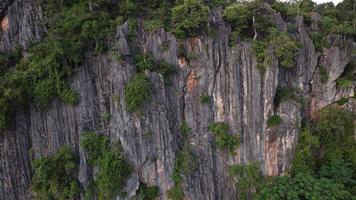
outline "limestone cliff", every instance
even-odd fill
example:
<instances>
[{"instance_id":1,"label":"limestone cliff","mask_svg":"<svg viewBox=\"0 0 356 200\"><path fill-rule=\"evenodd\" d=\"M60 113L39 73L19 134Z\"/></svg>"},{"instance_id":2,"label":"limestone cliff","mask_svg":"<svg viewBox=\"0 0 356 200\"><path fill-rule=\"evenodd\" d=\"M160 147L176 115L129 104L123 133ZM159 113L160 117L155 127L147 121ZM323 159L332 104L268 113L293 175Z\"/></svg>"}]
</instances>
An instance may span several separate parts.
<instances>
[{"instance_id":1,"label":"limestone cliff","mask_svg":"<svg viewBox=\"0 0 356 200\"><path fill-rule=\"evenodd\" d=\"M118 46L115 53L123 57L122 62L116 62L106 54L87 57L85 62L71 78L71 88L79 94L79 103L74 106L67 105L55 99L46 110L32 105L25 108L18 108L10 129L0 135L0 200L25 200L32 199L30 186L32 173L31 160L37 158L53 154L63 145L68 145L80 157L79 178L81 187L85 188L92 177L92 169L88 166L86 156L79 144L82 133L93 130L121 142L125 157L135 168L126 185L126 189L128 198L134 195L139 186L139 180L151 185L159 186L161 199L167 199L166 191L174 185L171 178L180 135L179 126L185 121L192 130L188 139L197 165L190 177L185 177L183 187L187 199L235 199L236 195L233 182L228 173L229 165L258 161L262 173L267 176L279 175L289 168L298 139L302 119L311 119L316 111L345 97L354 97L355 87L348 89L338 89L335 80L340 77L346 66L352 59L356 59L354 42L348 41L348 46L341 45L342 38L330 38L331 47L320 53L316 52L312 41L306 31L303 20L295 20L297 30L294 34L301 45L297 55L297 66L292 69L279 68L277 59L272 55L272 60L265 72L261 73L258 69L251 43L242 41L232 48L228 44L230 27L222 18L221 9L211 13L211 22L217 29L216 37L201 36L180 41L172 34L161 28L150 34L146 34L148 48L156 60L163 60L177 67L177 72L170 77L171 83L166 85L162 75L156 72L145 72L153 85L150 100L146 102L141 115L128 112L124 100L124 87L136 72L131 59L132 55L127 36L129 27L127 22L117 28L112 44ZM41 8L34 0L5 0L0 3L0 50L6 52L13 48L18 42L25 50L30 42L41 40L45 28L41 25L43 18ZM231 133L241 136L241 144L234 154L216 148L213 135L208 129L208 125L213 122L225 122L230 125ZM291 100L277 104L273 101L278 87L295 87L304 99L303 102ZM268 118L276 114L280 115L284 122L274 127L267 127ZM326 69L329 77L326 83L320 83L320 66ZM189 59L179 56L177 52L180 45L191 55L196 55ZM279 27L286 29L286 24L278 13L273 13ZM211 96L211 101L206 104L201 103L200 98L203 94ZM350 98L350 102L346 106L349 110L356 111L354 99ZM111 117L108 121L100 117L101 113L110 113ZM170 46L166 49L160 48L164 43Z\"/></svg>"}]
</instances>

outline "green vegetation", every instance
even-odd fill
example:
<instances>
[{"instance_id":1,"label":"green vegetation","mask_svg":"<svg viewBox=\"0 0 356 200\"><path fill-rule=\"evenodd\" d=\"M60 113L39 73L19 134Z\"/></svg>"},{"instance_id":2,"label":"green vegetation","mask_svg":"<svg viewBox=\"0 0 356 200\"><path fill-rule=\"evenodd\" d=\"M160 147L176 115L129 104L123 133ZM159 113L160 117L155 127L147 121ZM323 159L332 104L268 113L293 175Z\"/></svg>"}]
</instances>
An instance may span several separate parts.
<instances>
[{"instance_id":1,"label":"green vegetation","mask_svg":"<svg viewBox=\"0 0 356 200\"><path fill-rule=\"evenodd\" d=\"M274 99L274 103L277 107L281 102L289 101L287 100L293 100L302 104L306 101L299 95L299 91L297 88L281 87L277 87L277 90Z\"/></svg>"},{"instance_id":2,"label":"green vegetation","mask_svg":"<svg viewBox=\"0 0 356 200\"><path fill-rule=\"evenodd\" d=\"M325 68L321 66L318 67L320 75L320 79L321 83L326 83L328 80L329 79L327 70Z\"/></svg>"},{"instance_id":3,"label":"green vegetation","mask_svg":"<svg viewBox=\"0 0 356 200\"><path fill-rule=\"evenodd\" d=\"M217 122L209 125L208 129L213 133L216 138L216 141L218 148L223 149L227 149L231 152L235 152L233 151L238 147L240 143L240 139L238 136L232 135L230 134L229 125L223 122Z\"/></svg>"},{"instance_id":4,"label":"green vegetation","mask_svg":"<svg viewBox=\"0 0 356 200\"><path fill-rule=\"evenodd\" d=\"M75 70L84 60L84 56L87 51L98 53L106 52L106 39L113 29L120 21L111 10L111 5L100 4L95 12L90 10L89 1L76 1L66 2L60 6L54 1L43 2L45 9L53 9L44 11L52 16L48 22L48 30L47 35L41 43L33 44L28 50L29 55L17 63L14 69L7 70L0 76L0 98L1 108L0 115L2 120L0 124L2 129L6 128L7 122L11 112L11 107L24 104L33 100L36 104L42 107L46 107L54 97L58 97L63 101L69 104L74 104L78 101L76 95L70 88L67 80ZM7 62L14 66L15 62ZM18 59L9 59L13 61Z\"/></svg>"},{"instance_id":5,"label":"green vegetation","mask_svg":"<svg viewBox=\"0 0 356 200\"><path fill-rule=\"evenodd\" d=\"M253 14L249 4L245 3L244 4L240 3L235 3L225 8L223 15L224 19L228 22L229 22L232 28L232 33L230 39L230 43L232 43L233 44L229 46L233 46L234 43L236 43L237 39L245 35L251 35L251 28L250 28L252 21L251 22Z\"/></svg>"},{"instance_id":6,"label":"green vegetation","mask_svg":"<svg viewBox=\"0 0 356 200\"><path fill-rule=\"evenodd\" d=\"M356 62L354 61L353 61L349 63L345 66L344 72L341 75L336 81L338 87L343 89L347 89L352 87L356 78Z\"/></svg>"},{"instance_id":7,"label":"green vegetation","mask_svg":"<svg viewBox=\"0 0 356 200\"><path fill-rule=\"evenodd\" d=\"M111 115L109 112L102 112L101 114L100 112L100 116L101 120L105 123L108 123L110 121Z\"/></svg>"},{"instance_id":8,"label":"green vegetation","mask_svg":"<svg viewBox=\"0 0 356 200\"><path fill-rule=\"evenodd\" d=\"M281 66L286 68L290 68L295 66L295 62L294 59L298 51L299 47L295 39L288 35L287 33L283 32L279 32L275 29L271 29L270 31L269 40L270 45L274 48L275 52Z\"/></svg>"},{"instance_id":9,"label":"green vegetation","mask_svg":"<svg viewBox=\"0 0 356 200\"><path fill-rule=\"evenodd\" d=\"M241 165L235 165L231 166L229 172L231 177L233 177L238 195L238 199L250 199L252 198L254 193L259 189L263 180L262 176L260 175L259 170L258 163L249 163L251 164Z\"/></svg>"},{"instance_id":10,"label":"green vegetation","mask_svg":"<svg viewBox=\"0 0 356 200\"><path fill-rule=\"evenodd\" d=\"M45 157L37 159L33 161L32 166L34 170L34 174L32 180L32 189L34 193L35 198L40 200L57 199L74 199L78 196L79 192L79 186L78 181L76 177L76 173L78 169L78 163L76 159L73 155L70 149L66 147L62 147L53 155L49 157Z\"/></svg>"},{"instance_id":11,"label":"green vegetation","mask_svg":"<svg viewBox=\"0 0 356 200\"><path fill-rule=\"evenodd\" d=\"M142 73L140 73L133 77L133 78L127 85L125 88L125 100L128 111L132 112L136 112L140 111L144 103L144 102L148 100L150 96L151 88L150 80Z\"/></svg>"},{"instance_id":12,"label":"green vegetation","mask_svg":"<svg viewBox=\"0 0 356 200\"><path fill-rule=\"evenodd\" d=\"M87 154L89 163L94 166L98 167L99 169L98 173L94 175L93 189L97 194L97 198L100 200L107 200L114 199L119 193L123 196L123 189L126 178L128 177L132 170L131 166L127 162L124 158L121 152L121 148L119 144L111 144L108 138L102 135L99 135L93 132L89 132L84 134L80 144ZM93 194L93 192L88 192L88 194Z\"/></svg>"},{"instance_id":13,"label":"green vegetation","mask_svg":"<svg viewBox=\"0 0 356 200\"><path fill-rule=\"evenodd\" d=\"M174 200L183 200L185 196L184 193L183 189L181 184L177 184L171 188L167 193L167 194L169 198L169 199Z\"/></svg>"},{"instance_id":14,"label":"green vegetation","mask_svg":"<svg viewBox=\"0 0 356 200\"><path fill-rule=\"evenodd\" d=\"M173 31L175 35L179 38L193 37L196 36L204 30L206 30L208 25L208 19L209 7L204 5L201 0L183 0L180 4L176 5L172 10L172 21L175 27Z\"/></svg>"},{"instance_id":15,"label":"green vegetation","mask_svg":"<svg viewBox=\"0 0 356 200\"><path fill-rule=\"evenodd\" d=\"M140 183L139 187L137 191L134 199L141 200L155 200L159 195L159 187L157 186L146 186L148 185L140 181Z\"/></svg>"},{"instance_id":16,"label":"green vegetation","mask_svg":"<svg viewBox=\"0 0 356 200\"><path fill-rule=\"evenodd\" d=\"M356 167L356 142L354 138L354 126L353 122L354 118L353 114L336 106L331 106L320 111L319 116L316 122L303 130L300 135L295 157L292 166L290 173L290 177L287 176L275 177L268 181L260 192L257 199L341 199L339 200L353 199L356 194L355 186L356 180L354 175Z\"/></svg>"},{"instance_id":17,"label":"green vegetation","mask_svg":"<svg viewBox=\"0 0 356 200\"><path fill-rule=\"evenodd\" d=\"M267 123L267 127L273 127L277 125L278 125L283 122L282 118L278 115L273 115L269 117Z\"/></svg>"},{"instance_id":18,"label":"green vegetation","mask_svg":"<svg viewBox=\"0 0 356 200\"><path fill-rule=\"evenodd\" d=\"M254 51L257 63L257 68L261 71L259 72L264 72L269 64L270 64L271 60L269 57L268 52L267 45L268 45L265 41L261 41L255 40L254 42L253 40L252 47L253 51Z\"/></svg>"},{"instance_id":19,"label":"green vegetation","mask_svg":"<svg viewBox=\"0 0 356 200\"><path fill-rule=\"evenodd\" d=\"M342 89L347 89L352 87L353 85L353 81L349 79L342 77L340 79L339 77L336 81L338 87Z\"/></svg>"},{"instance_id":20,"label":"green vegetation","mask_svg":"<svg viewBox=\"0 0 356 200\"><path fill-rule=\"evenodd\" d=\"M269 28L274 26L274 22L261 14L266 13L270 11L265 10L263 6L261 6L262 1L242 1L244 2L233 3L225 8L223 15L224 19L229 22L232 28L232 32L230 36L229 41L230 46L235 46L237 39L249 40L253 38L254 40L261 39L261 40L267 36Z\"/></svg>"},{"instance_id":21,"label":"green vegetation","mask_svg":"<svg viewBox=\"0 0 356 200\"><path fill-rule=\"evenodd\" d=\"M203 104L207 104L211 103L212 99L211 96L210 96L206 94L201 96L200 97L200 102Z\"/></svg>"},{"instance_id":22,"label":"green vegetation","mask_svg":"<svg viewBox=\"0 0 356 200\"><path fill-rule=\"evenodd\" d=\"M153 56L151 56L147 54L142 54L144 55L136 55L135 58L135 62L136 68L139 73L144 71L147 70L153 71L155 67L154 61L152 57Z\"/></svg>"},{"instance_id":23,"label":"green vegetation","mask_svg":"<svg viewBox=\"0 0 356 200\"><path fill-rule=\"evenodd\" d=\"M299 48L297 41L293 38L286 32L279 32L274 28L270 28L268 35L264 39L260 40L254 40L252 44L253 49L256 57L257 63L257 68L262 72L264 72L267 66L271 64L271 59L269 56L269 52L268 48L270 47L273 49L276 56L279 61L280 66L286 68L291 68L295 66L295 60L294 60Z\"/></svg>"},{"instance_id":24,"label":"green vegetation","mask_svg":"<svg viewBox=\"0 0 356 200\"><path fill-rule=\"evenodd\" d=\"M342 105L346 104L349 100L349 99L345 97L341 97L341 98L338 102L337 100L337 104L342 106Z\"/></svg>"},{"instance_id":25,"label":"green vegetation","mask_svg":"<svg viewBox=\"0 0 356 200\"><path fill-rule=\"evenodd\" d=\"M194 156L191 151L189 146L188 139L188 135L191 130L191 129L185 121L180 125L180 130L182 137L181 143L180 143L178 152L176 154L174 169L171 178L174 182L175 184L167 193L167 194L170 199L177 200L183 200L185 195L183 189L182 185L183 181L184 181L183 176L188 176L192 173L196 166L195 165L195 161Z\"/></svg>"}]
</instances>

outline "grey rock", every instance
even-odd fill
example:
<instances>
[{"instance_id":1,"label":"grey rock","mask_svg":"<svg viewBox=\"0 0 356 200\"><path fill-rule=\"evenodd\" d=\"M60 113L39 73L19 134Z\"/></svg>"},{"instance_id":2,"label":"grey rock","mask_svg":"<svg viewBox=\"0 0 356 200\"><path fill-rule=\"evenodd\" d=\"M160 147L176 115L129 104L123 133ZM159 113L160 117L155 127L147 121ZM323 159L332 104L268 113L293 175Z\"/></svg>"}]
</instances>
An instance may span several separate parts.
<instances>
[{"instance_id":1,"label":"grey rock","mask_svg":"<svg viewBox=\"0 0 356 200\"><path fill-rule=\"evenodd\" d=\"M116 62L106 55L88 56L85 62L71 78L71 87L79 94L80 102L74 106L66 105L55 99L46 110L32 105L22 109L18 108L11 129L0 135L0 200L25 200L32 199L30 183L32 174L30 160L54 154L61 146L68 145L79 158L79 182L84 189L97 171L88 164L86 156L79 144L82 134L88 131L95 131L121 143L125 157L135 170L127 181L125 189L128 195L126 199L134 195L139 186L139 181L160 187L160 199L168 199L166 193L175 184L171 179L177 151L182 138L179 127L185 121L191 129L188 138L189 146L195 158L195 168L192 173L184 178L183 187L187 199L236 199L236 191L233 181L228 172L231 165L258 162L262 173L267 176L283 174L290 166L300 129L301 119L311 117L304 112L313 113L343 97L354 96L354 87L347 90L341 90L336 87L335 81L342 73L345 67L353 58L352 47L342 48L336 38L332 47L325 50L321 56L317 53L301 19L297 19L298 31L295 36L302 46L297 55L295 68L290 70L279 68L277 60L270 48L271 63L263 74L258 70L254 53L249 42L239 42L233 47L229 47L227 39L232 29L222 20L222 10L214 10L211 19L217 33L215 38L204 36L179 41L170 33L161 28L152 33L142 33L147 44L145 48L158 61L165 61L175 66L177 73L165 78L157 72L145 72L152 84L150 100L144 104L142 115L128 112L124 100L124 90L127 83L136 73L135 68L132 64L132 49L127 37L129 27L127 22L117 28L112 44L116 53L126 57L122 61ZM0 32L0 51L8 51L18 43L26 49L30 41L40 40L44 29L41 25L42 17L41 9L32 0L17 0L5 7L0 2L0 13L5 13L9 20L9 30ZM240 136L242 145L232 154L225 150L217 149L214 136L207 128L212 122L225 122L229 124L231 134ZM282 102L277 108L274 101L277 86L296 87L311 104L303 104L293 101ZM280 15L265 5L271 19L275 21L280 31L286 31L287 27ZM267 119L274 114L280 115L284 122L275 127L267 127ZM326 68L330 78L326 84L321 84L317 65ZM180 45L187 51L189 58L176 55ZM201 104L200 97L204 95L210 95L211 103ZM350 100L344 107L355 111L354 100ZM107 121L101 119L100 113L111 113L111 118ZM165 79L169 79L170 84L166 84Z\"/></svg>"}]
</instances>

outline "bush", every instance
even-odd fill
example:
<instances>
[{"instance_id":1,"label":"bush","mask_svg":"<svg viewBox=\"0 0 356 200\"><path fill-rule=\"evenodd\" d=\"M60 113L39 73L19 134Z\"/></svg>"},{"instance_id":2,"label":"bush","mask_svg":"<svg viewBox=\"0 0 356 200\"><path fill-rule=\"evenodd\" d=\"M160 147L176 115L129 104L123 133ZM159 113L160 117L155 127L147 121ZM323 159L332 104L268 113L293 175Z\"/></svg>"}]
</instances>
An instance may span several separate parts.
<instances>
[{"instance_id":1,"label":"bush","mask_svg":"<svg viewBox=\"0 0 356 200\"><path fill-rule=\"evenodd\" d=\"M250 163L252 164L240 165L234 165L230 167L229 171L230 177L231 175L234 179L235 184L238 192L238 198L241 199L251 199L251 194L253 190L258 190L261 185L262 180L262 176L259 173L259 168L257 163Z\"/></svg>"},{"instance_id":2,"label":"bush","mask_svg":"<svg viewBox=\"0 0 356 200\"><path fill-rule=\"evenodd\" d=\"M159 195L159 187L157 186L147 186L147 184L140 182L139 188L138 189L136 193L136 198L133 199L142 200L155 200Z\"/></svg>"},{"instance_id":3,"label":"bush","mask_svg":"<svg viewBox=\"0 0 356 200\"><path fill-rule=\"evenodd\" d=\"M260 41L255 40L252 44L252 48L254 52L256 58L257 64L257 68L261 71L259 72L263 72L265 71L267 67L266 64L269 64L265 62L267 61L271 61L268 58L268 52L267 47L268 43L264 40L265 41Z\"/></svg>"},{"instance_id":4,"label":"bush","mask_svg":"<svg viewBox=\"0 0 356 200\"><path fill-rule=\"evenodd\" d=\"M8 58L5 66L12 65L12 67L16 64L15 68L4 70L0 77L0 102L7 106L1 109L0 116L8 118L11 114L11 107L18 105L27 104L33 100L39 106L45 108L57 96L66 103L73 104L77 103L77 95L71 90L67 81L68 79L85 58L84 54L88 51L99 53L105 52L107 46L106 39L120 20L116 19L115 13L112 13L112 5L109 3L98 4L100 7L95 7L95 11L89 10L89 1L64 1L58 2L50 0L41 2L45 13L49 14L48 29L47 35L42 42L31 45L28 50L28 56L17 63L19 56L19 51ZM4 119L1 128L5 128L9 119ZM0 62L4 62L3 56L0 56Z\"/></svg>"},{"instance_id":5,"label":"bush","mask_svg":"<svg viewBox=\"0 0 356 200\"><path fill-rule=\"evenodd\" d=\"M215 122L217 123L213 123L208 126L209 131L211 131L214 135L216 137L216 141L218 148L223 149L227 149L231 152L232 152L238 147L240 142L240 138L237 136L231 135L229 131L229 125L223 122Z\"/></svg>"},{"instance_id":6,"label":"bush","mask_svg":"<svg viewBox=\"0 0 356 200\"><path fill-rule=\"evenodd\" d=\"M300 173L295 176L291 178L286 176L276 177L272 179L272 181L263 188L256 199L260 200L269 199L337 199L341 200L352 199L351 195L345 188L342 184L336 183L329 179L321 178L319 179L309 174Z\"/></svg>"},{"instance_id":7,"label":"bush","mask_svg":"<svg viewBox=\"0 0 356 200\"><path fill-rule=\"evenodd\" d=\"M78 181L75 175L78 168L78 163L71 151L66 147L62 147L53 155L49 157L40 158L33 161L32 165L34 170L34 174L32 180L32 189L34 192L35 198L40 200L57 199L74 199L78 196L79 192L79 188Z\"/></svg>"},{"instance_id":8,"label":"bush","mask_svg":"<svg viewBox=\"0 0 356 200\"><path fill-rule=\"evenodd\" d=\"M203 104L208 104L212 101L211 96L210 96L206 94L201 96L200 97L200 102Z\"/></svg>"},{"instance_id":9,"label":"bush","mask_svg":"<svg viewBox=\"0 0 356 200\"><path fill-rule=\"evenodd\" d=\"M253 12L249 7L248 4L235 3L225 8L223 15L224 19L230 23L232 27L232 30L236 33L237 37L235 38L241 37L242 32L249 28L250 29Z\"/></svg>"},{"instance_id":10,"label":"bush","mask_svg":"<svg viewBox=\"0 0 356 200\"><path fill-rule=\"evenodd\" d=\"M208 23L208 18L209 8L203 4L201 0L183 0L183 2L173 7L172 12L172 20L174 25L174 29L173 31L175 35L179 38L183 39L184 38L197 36L198 34L207 29Z\"/></svg>"},{"instance_id":11,"label":"bush","mask_svg":"<svg viewBox=\"0 0 356 200\"><path fill-rule=\"evenodd\" d=\"M321 66L317 67L319 68L320 78L321 83L326 83L328 80L329 79L327 70L323 67Z\"/></svg>"},{"instance_id":12,"label":"bush","mask_svg":"<svg viewBox=\"0 0 356 200\"><path fill-rule=\"evenodd\" d=\"M183 139L186 139L188 137L188 133L192 130L191 129L188 125L187 122L183 121L181 125L180 126L180 131L183 137Z\"/></svg>"},{"instance_id":13,"label":"bush","mask_svg":"<svg viewBox=\"0 0 356 200\"><path fill-rule=\"evenodd\" d=\"M172 200L183 200L185 196L184 193L183 189L181 184L179 184L172 187L172 188L168 190L167 194L169 199Z\"/></svg>"},{"instance_id":14,"label":"bush","mask_svg":"<svg viewBox=\"0 0 356 200\"><path fill-rule=\"evenodd\" d=\"M339 78L336 80L336 82L338 87L342 89L347 89L352 87L353 85L353 81L343 77Z\"/></svg>"},{"instance_id":15,"label":"bush","mask_svg":"<svg viewBox=\"0 0 356 200\"><path fill-rule=\"evenodd\" d=\"M151 88L150 80L142 73L138 74L129 82L125 88L125 100L127 108L128 111L133 112L139 112L142 107L144 102L148 100L150 96Z\"/></svg>"},{"instance_id":16,"label":"bush","mask_svg":"<svg viewBox=\"0 0 356 200\"><path fill-rule=\"evenodd\" d=\"M121 148L119 144L110 144L109 139L104 136L95 134L94 132L89 132L84 134L81 140L81 145L84 150L87 154L89 163L92 165L97 166L99 169L98 173L94 175L95 179L94 182L95 190L98 194L97 195L99 200L107 200L114 199L120 192L123 196L123 190L125 181L129 175L132 171L132 168L127 162L124 158L121 152Z\"/></svg>"},{"instance_id":17,"label":"bush","mask_svg":"<svg viewBox=\"0 0 356 200\"><path fill-rule=\"evenodd\" d=\"M284 32L279 32L275 29L271 29L269 37L270 45L272 45L273 48L274 46L275 53L280 62L281 66L286 68L290 68L295 66L295 60L294 60L299 48L299 46L296 41L295 39L294 39L286 33Z\"/></svg>"},{"instance_id":18,"label":"bush","mask_svg":"<svg viewBox=\"0 0 356 200\"><path fill-rule=\"evenodd\" d=\"M296 88L282 87L277 87L276 93L274 99L274 103L276 106L276 107L281 103L290 100L294 100L298 102L301 102L302 100L297 94L297 90Z\"/></svg>"},{"instance_id":19,"label":"bush","mask_svg":"<svg viewBox=\"0 0 356 200\"><path fill-rule=\"evenodd\" d=\"M155 65L153 59L150 55L146 54L143 55L139 55L135 56L135 64L138 72L144 72L146 70L154 71Z\"/></svg>"},{"instance_id":20,"label":"bush","mask_svg":"<svg viewBox=\"0 0 356 200\"><path fill-rule=\"evenodd\" d=\"M272 115L274 116L270 116L268 119L267 123L267 127L271 127L281 124L283 121L281 117L277 115Z\"/></svg>"}]
</instances>

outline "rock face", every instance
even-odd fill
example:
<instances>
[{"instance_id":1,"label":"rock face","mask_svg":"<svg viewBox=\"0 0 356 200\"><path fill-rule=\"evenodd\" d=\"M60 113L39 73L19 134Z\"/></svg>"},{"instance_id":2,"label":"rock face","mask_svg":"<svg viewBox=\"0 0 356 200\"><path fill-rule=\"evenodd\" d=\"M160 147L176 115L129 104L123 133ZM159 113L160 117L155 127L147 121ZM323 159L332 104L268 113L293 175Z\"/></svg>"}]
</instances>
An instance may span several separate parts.
<instances>
[{"instance_id":1,"label":"rock face","mask_svg":"<svg viewBox=\"0 0 356 200\"><path fill-rule=\"evenodd\" d=\"M342 48L336 43L321 55L315 52L313 44L306 31L302 20L296 21L299 28L296 37L302 45L297 57L297 67L291 70L279 69L278 62L271 52L272 62L263 74L256 67L256 61L250 43L240 41L234 48L228 47L229 26L222 20L221 11L215 11L212 16L214 25L217 29L218 37L214 38L207 37L191 38L180 43L172 34L160 29L147 36L148 44L147 50L158 60L163 60L176 66L178 72L170 77L171 84L166 85L163 76L155 72L146 72L152 84L151 99L145 103L141 116L127 111L124 99L124 87L135 73L135 68L130 60L131 53L126 36L128 32L128 23L124 24L117 29L115 41L118 45L117 54L124 57L123 61L117 63L105 55L88 57L85 62L71 79L71 87L79 94L80 100L76 106L68 106L55 99L45 111L32 105L25 109L18 110L11 129L0 135L0 200L25 200L32 199L30 185L32 172L30 163L32 159L52 154L64 145L70 146L80 158L79 177L81 186L85 187L91 178L91 168L87 165L86 156L79 144L82 133L89 131L96 131L122 143L125 156L135 169L127 183L126 190L129 197L134 195L139 186L139 180L151 185L160 186L160 199L167 199L166 191L174 185L171 178L180 135L179 126L185 121L191 129L188 138L191 150L196 159L196 168L191 175L185 178L183 186L187 199L236 199L236 193L232 179L227 172L230 165L258 161L262 174L269 176L282 174L289 166L296 145L302 118L340 99L354 95L354 88L343 90L337 89L335 81L342 73L345 67L355 57L351 53L355 46ZM19 44L25 48L30 41L39 40L44 29L41 25L41 8L30 0L8 1L0 4L0 19L8 21L7 28L0 29L0 51L7 51ZM230 126L232 134L239 135L241 139L241 145L233 155L226 151L217 149L214 137L207 127L212 122L226 122ZM310 103L304 104L291 100L275 105L274 102L277 86L297 87ZM328 70L329 78L326 84L321 84L318 69L319 64ZM276 114L280 116L284 122L274 127L267 127L268 118ZM183 46L191 57L190 59L178 56L179 46ZM211 102L204 104L199 100L202 95L211 95ZM286 26L279 14L275 14L276 20L283 30ZM110 121L101 117L103 113L111 113ZM162 44L169 44L169 48L163 51ZM350 103L349 109L354 109L355 105Z\"/></svg>"}]
</instances>

